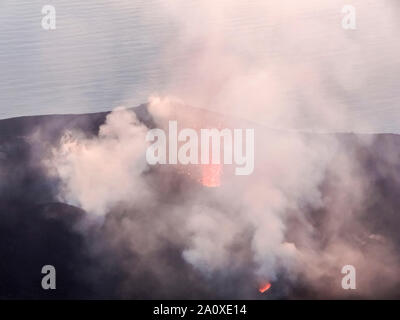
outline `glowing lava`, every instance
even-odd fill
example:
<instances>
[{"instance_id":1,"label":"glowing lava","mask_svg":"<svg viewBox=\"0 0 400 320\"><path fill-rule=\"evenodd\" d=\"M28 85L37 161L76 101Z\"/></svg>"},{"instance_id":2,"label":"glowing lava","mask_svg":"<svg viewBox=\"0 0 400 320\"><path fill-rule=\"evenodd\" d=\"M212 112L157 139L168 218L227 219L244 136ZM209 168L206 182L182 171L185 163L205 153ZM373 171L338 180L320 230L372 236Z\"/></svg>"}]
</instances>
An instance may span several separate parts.
<instances>
[{"instance_id":1,"label":"glowing lava","mask_svg":"<svg viewBox=\"0 0 400 320\"><path fill-rule=\"evenodd\" d=\"M202 165L202 178L201 182L203 186L211 188L219 187L221 184L221 180L222 166L219 164L208 164L206 165Z\"/></svg>"},{"instance_id":2,"label":"glowing lava","mask_svg":"<svg viewBox=\"0 0 400 320\"><path fill-rule=\"evenodd\" d=\"M259 289L260 294L261 293L265 293L267 291L271 288L271 283L267 283L263 284Z\"/></svg>"}]
</instances>

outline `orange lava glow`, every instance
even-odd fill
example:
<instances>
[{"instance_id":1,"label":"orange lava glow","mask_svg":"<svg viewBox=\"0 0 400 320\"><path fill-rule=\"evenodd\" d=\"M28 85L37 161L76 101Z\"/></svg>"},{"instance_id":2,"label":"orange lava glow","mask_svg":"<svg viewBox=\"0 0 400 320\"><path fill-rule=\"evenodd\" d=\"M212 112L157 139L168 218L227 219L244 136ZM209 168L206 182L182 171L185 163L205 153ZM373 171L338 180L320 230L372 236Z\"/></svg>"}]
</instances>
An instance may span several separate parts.
<instances>
[{"instance_id":1,"label":"orange lava glow","mask_svg":"<svg viewBox=\"0 0 400 320\"><path fill-rule=\"evenodd\" d=\"M260 294L261 293L265 293L267 291L271 288L271 283L265 283L267 284L263 284L259 289Z\"/></svg>"},{"instance_id":2,"label":"orange lava glow","mask_svg":"<svg viewBox=\"0 0 400 320\"><path fill-rule=\"evenodd\" d=\"M221 178L222 166L219 164L208 164L202 166L202 179L201 181L203 186L211 188L219 187L221 184Z\"/></svg>"}]
</instances>

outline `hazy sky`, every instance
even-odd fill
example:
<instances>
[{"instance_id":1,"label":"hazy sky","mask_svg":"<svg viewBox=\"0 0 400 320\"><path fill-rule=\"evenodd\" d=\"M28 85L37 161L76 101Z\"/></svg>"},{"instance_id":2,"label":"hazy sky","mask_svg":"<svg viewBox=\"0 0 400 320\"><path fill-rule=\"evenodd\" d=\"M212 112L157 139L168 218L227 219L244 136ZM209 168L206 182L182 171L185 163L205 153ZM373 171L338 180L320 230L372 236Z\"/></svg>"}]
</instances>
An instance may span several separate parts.
<instances>
[{"instance_id":1,"label":"hazy sky","mask_svg":"<svg viewBox=\"0 0 400 320\"><path fill-rule=\"evenodd\" d=\"M202 65L196 57L214 45L219 53L208 73L218 70L221 62L227 70L231 66L227 61L240 60L240 71L234 75L239 88L243 88L239 80L261 66L274 74L264 89L273 91L276 82L280 92L264 103L296 105L297 111L304 105L314 104L311 114L308 106L304 115L309 121L299 127L318 127L318 107L325 108L328 104L331 112L345 115L347 125L340 130L357 131L400 132L400 115L398 85L400 81L399 6L395 0L367 1L326 1L304 0L300 1L252 0L227 1L165 0L120 0L116 1L94 0L21 1L3 0L0 4L0 118L51 113L79 113L109 110L122 104L134 106L146 101L150 95L182 94L185 100L200 107L212 108L214 96L208 90L206 100L203 91L188 90L194 73L199 77L192 82L195 87L215 87L214 82L207 83L207 73L198 74ZM57 11L57 30L47 32L41 28L42 5L53 4ZM344 4L353 4L357 10L357 30L343 30L341 23L342 15L341 10ZM238 89L237 95L250 96L245 90ZM239 98L237 104L243 105L247 99ZM292 66L294 78L302 80L291 81ZM253 81L251 77L244 80L247 84ZM280 77L284 65L287 69ZM238 69L235 62L231 69ZM229 100L231 104L236 104L236 100ZM196 94L204 97L199 100Z\"/></svg>"}]
</instances>

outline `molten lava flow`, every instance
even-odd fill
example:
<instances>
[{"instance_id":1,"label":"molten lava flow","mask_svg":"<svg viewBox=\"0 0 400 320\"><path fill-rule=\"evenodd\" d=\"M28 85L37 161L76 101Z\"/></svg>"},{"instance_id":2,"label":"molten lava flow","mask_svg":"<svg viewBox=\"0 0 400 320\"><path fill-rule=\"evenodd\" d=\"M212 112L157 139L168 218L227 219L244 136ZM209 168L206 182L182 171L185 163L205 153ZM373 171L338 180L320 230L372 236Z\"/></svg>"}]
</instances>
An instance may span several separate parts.
<instances>
[{"instance_id":1,"label":"molten lava flow","mask_svg":"<svg viewBox=\"0 0 400 320\"><path fill-rule=\"evenodd\" d=\"M202 165L202 179L201 181L203 186L211 188L219 187L221 183L221 178L222 166L219 164L208 164L206 165Z\"/></svg>"},{"instance_id":2,"label":"molten lava flow","mask_svg":"<svg viewBox=\"0 0 400 320\"><path fill-rule=\"evenodd\" d=\"M259 288L259 292L262 293L266 292L267 291L271 288L271 282L270 284L269 282L264 284Z\"/></svg>"}]
</instances>

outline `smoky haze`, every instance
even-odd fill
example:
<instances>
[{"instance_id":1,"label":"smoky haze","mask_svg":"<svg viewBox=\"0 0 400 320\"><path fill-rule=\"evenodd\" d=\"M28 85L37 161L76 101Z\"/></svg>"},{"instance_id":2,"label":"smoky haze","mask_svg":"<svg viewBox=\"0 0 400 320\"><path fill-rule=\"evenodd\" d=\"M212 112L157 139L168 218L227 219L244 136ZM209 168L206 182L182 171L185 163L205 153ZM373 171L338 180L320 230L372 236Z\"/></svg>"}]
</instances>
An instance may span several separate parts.
<instances>
[{"instance_id":1,"label":"smoky haze","mask_svg":"<svg viewBox=\"0 0 400 320\"><path fill-rule=\"evenodd\" d=\"M398 297L398 284L396 280L399 264L397 202L398 167L396 162L399 139L397 135L302 134L277 131L243 121L196 109L167 100L155 100L148 105L133 109L118 109L108 114L31 118L1 121L4 129L11 122L11 128L25 127L28 137L15 136L2 142L2 216L4 264L3 271L14 279L23 274L26 281L10 282L2 291L2 297L61 298L331 298L349 297L358 298ZM257 139L255 175L239 177L228 166L224 166L219 188L206 188L197 178L199 167L171 166L148 167L138 150L143 150L144 132L155 125L162 127L170 117L182 123L209 121L208 117L219 123L237 127L254 126ZM40 266L51 262L60 267L61 291L55 296L33 289L40 279ZM357 292L349 293L341 289L341 267L352 263L357 269ZM258 287L267 280L273 284L266 297L259 294ZM163 121L155 114L160 102L164 105ZM92 201L95 194L101 195L98 201ZM295 169L290 159L297 158ZM30 266L30 272L26 276L26 265Z\"/></svg>"},{"instance_id":2,"label":"smoky haze","mask_svg":"<svg viewBox=\"0 0 400 320\"><path fill-rule=\"evenodd\" d=\"M362 134L376 131L376 123L367 118L354 118L354 102L379 104L384 96L392 97L399 49L395 46L384 53L387 59L377 59L382 52L370 38L372 32L378 39L395 38L397 8L393 1L384 1L386 5L354 1L359 16L374 16L383 27L377 30L374 24L363 25L361 19L356 31L349 33L340 27L342 1L306 1L294 4L290 1L256 2L248 12L248 19L266 19L271 25L268 43L242 29L236 38L225 22L233 19L248 2L210 1L198 2L195 11L182 1L164 2L163 12L174 20L180 32L163 53L168 59L187 51L176 73L162 93L152 95L147 103L132 109L120 107L109 113L75 116L49 116L3 120L1 124L0 175L2 219L2 250L7 258L1 267L13 280L0 290L3 297L50 297L39 290L27 291L40 277L39 264L54 264L62 269L60 277L65 279L58 297L161 298L399 298L399 238L398 234L399 136L390 134ZM169 120L175 120L181 128L255 128L255 168L252 175L236 177L229 166L223 166L219 187L209 188L201 182L202 166L149 166L146 161L146 132L155 127L167 130ZM357 272L357 290L349 292L341 288L341 270L344 265L355 265ZM17 280L27 262L33 261L27 281ZM263 296L257 290L264 282L272 283L271 289ZM43 228L52 232L41 235ZM363 69L356 68L362 60ZM205 25L200 21L215 21ZM385 64L388 59L395 67Z\"/></svg>"}]
</instances>

